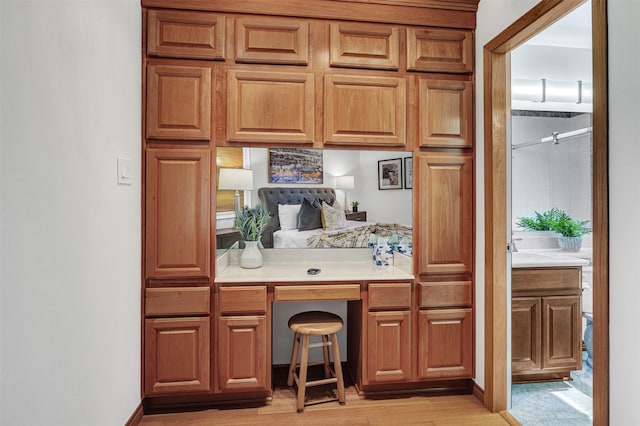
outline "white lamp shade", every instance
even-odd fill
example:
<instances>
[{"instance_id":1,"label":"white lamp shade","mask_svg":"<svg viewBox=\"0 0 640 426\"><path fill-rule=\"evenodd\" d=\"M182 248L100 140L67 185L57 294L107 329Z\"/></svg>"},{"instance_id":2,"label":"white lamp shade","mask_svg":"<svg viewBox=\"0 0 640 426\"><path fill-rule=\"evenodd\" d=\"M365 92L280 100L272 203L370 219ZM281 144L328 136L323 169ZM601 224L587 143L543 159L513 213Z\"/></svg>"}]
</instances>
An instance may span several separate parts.
<instances>
[{"instance_id":1,"label":"white lamp shade","mask_svg":"<svg viewBox=\"0 0 640 426\"><path fill-rule=\"evenodd\" d=\"M253 190L253 173L251 169L229 168L221 168L219 176L218 185L218 190Z\"/></svg>"},{"instance_id":2,"label":"white lamp shade","mask_svg":"<svg viewBox=\"0 0 640 426\"><path fill-rule=\"evenodd\" d=\"M336 189L351 189L355 188L355 183L354 176L339 176L337 177L336 178Z\"/></svg>"}]
</instances>

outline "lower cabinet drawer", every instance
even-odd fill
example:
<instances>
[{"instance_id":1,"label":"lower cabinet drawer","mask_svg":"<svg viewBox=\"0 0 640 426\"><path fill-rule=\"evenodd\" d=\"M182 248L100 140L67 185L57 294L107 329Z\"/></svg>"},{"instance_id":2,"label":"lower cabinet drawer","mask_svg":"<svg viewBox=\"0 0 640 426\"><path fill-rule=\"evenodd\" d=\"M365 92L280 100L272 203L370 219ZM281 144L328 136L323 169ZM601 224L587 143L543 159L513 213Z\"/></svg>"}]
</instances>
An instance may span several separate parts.
<instances>
[{"instance_id":1,"label":"lower cabinet drawer","mask_svg":"<svg viewBox=\"0 0 640 426\"><path fill-rule=\"evenodd\" d=\"M290 286L276 285L274 289L274 301L302 301L325 300L356 300L360 299L360 284L338 284L336 285L294 285Z\"/></svg>"},{"instance_id":2,"label":"lower cabinet drawer","mask_svg":"<svg viewBox=\"0 0 640 426\"><path fill-rule=\"evenodd\" d=\"M231 287L219 287L219 298L220 314L224 315L250 313L267 313L267 286L233 286Z\"/></svg>"},{"instance_id":3,"label":"lower cabinet drawer","mask_svg":"<svg viewBox=\"0 0 640 426\"><path fill-rule=\"evenodd\" d=\"M420 308L462 307L467 307L472 305L472 281L450 281L447 282L419 283L419 298Z\"/></svg>"},{"instance_id":4,"label":"lower cabinet drawer","mask_svg":"<svg viewBox=\"0 0 640 426\"><path fill-rule=\"evenodd\" d=\"M387 310L398 309L410 309L411 305L411 283L370 283L368 286L368 308L371 310L379 310L383 309Z\"/></svg>"},{"instance_id":5,"label":"lower cabinet drawer","mask_svg":"<svg viewBox=\"0 0 640 426\"><path fill-rule=\"evenodd\" d=\"M147 288L145 292L145 313L146 317L161 316L210 315L210 291L209 287L173 287L171 288Z\"/></svg>"}]
</instances>

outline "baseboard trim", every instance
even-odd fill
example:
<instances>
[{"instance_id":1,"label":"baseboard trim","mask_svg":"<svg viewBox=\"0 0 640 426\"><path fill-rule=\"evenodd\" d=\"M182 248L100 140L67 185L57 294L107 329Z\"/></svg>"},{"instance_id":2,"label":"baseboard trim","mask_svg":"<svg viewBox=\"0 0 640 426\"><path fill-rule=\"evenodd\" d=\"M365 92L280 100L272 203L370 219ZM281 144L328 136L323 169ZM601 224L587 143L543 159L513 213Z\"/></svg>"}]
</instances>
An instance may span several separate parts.
<instances>
[{"instance_id":1,"label":"baseboard trim","mask_svg":"<svg viewBox=\"0 0 640 426\"><path fill-rule=\"evenodd\" d=\"M141 401L125 424L125 426L138 426L141 422L143 418L144 413L142 403Z\"/></svg>"},{"instance_id":2,"label":"baseboard trim","mask_svg":"<svg viewBox=\"0 0 640 426\"><path fill-rule=\"evenodd\" d=\"M510 426L522 426L522 425L512 414L505 410L499 412L499 415L508 422Z\"/></svg>"},{"instance_id":3,"label":"baseboard trim","mask_svg":"<svg viewBox=\"0 0 640 426\"><path fill-rule=\"evenodd\" d=\"M485 406L485 402L484 389L482 388L474 381L472 387L472 392L473 396L477 399Z\"/></svg>"}]
</instances>

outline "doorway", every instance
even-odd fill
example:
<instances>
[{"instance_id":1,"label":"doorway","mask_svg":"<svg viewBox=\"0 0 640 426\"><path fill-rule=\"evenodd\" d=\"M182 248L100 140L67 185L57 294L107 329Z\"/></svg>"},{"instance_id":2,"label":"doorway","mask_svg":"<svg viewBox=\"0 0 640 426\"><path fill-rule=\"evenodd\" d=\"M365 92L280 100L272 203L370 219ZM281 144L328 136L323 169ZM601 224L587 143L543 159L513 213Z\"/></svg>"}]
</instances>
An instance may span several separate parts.
<instances>
[{"instance_id":1,"label":"doorway","mask_svg":"<svg viewBox=\"0 0 640 426\"><path fill-rule=\"evenodd\" d=\"M544 0L484 47L485 149L485 321L485 404L491 411L502 411L507 408L508 390L508 333L510 333L507 308L509 304L508 271L506 243L511 240L508 235L507 194L507 155L509 155L507 133L510 120L510 52L585 2L583 1ZM593 239L594 335L593 424L606 424L608 420L608 256L607 126L606 0L592 0L593 80L593 205Z\"/></svg>"}]
</instances>

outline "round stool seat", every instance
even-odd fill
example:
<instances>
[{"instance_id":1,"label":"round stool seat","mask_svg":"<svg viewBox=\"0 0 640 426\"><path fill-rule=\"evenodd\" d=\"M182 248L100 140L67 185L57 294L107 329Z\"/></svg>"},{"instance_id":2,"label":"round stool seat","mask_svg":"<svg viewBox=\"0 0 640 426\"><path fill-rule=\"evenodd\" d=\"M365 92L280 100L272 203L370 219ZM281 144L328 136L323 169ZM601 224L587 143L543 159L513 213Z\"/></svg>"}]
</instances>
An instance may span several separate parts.
<instances>
[{"instance_id":1,"label":"round stool seat","mask_svg":"<svg viewBox=\"0 0 640 426\"><path fill-rule=\"evenodd\" d=\"M304 335L327 335L334 334L343 328L343 321L341 317L332 313L317 311L309 311L307 312L299 313L290 318L288 325L290 329L296 333Z\"/></svg>"}]
</instances>

